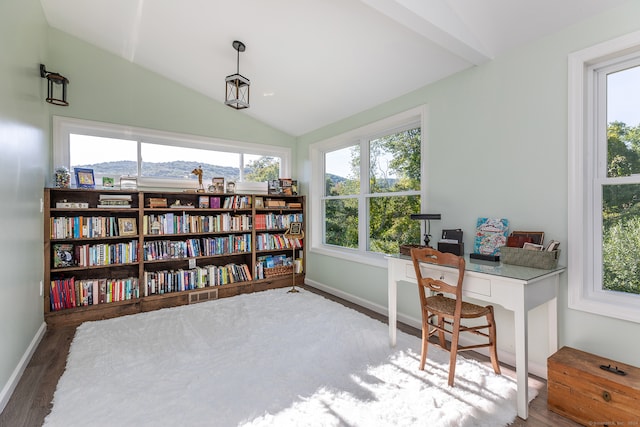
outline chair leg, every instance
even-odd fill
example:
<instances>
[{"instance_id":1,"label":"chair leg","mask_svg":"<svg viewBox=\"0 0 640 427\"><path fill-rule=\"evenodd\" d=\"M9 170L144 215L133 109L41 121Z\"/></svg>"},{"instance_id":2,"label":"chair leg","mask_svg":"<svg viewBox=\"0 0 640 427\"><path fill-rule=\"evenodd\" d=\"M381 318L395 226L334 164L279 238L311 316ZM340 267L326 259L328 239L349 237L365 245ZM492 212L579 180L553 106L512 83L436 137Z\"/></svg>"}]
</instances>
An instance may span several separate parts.
<instances>
[{"instance_id":1,"label":"chair leg","mask_svg":"<svg viewBox=\"0 0 640 427\"><path fill-rule=\"evenodd\" d=\"M487 319L490 326L489 330L490 348L490 357L495 374L501 374L497 353L497 340L496 325L495 323L493 307L489 305L489 312L487 315Z\"/></svg>"},{"instance_id":2,"label":"chair leg","mask_svg":"<svg viewBox=\"0 0 640 427\"><path fill-rule=\"evenodd\" d=\"M453 387L454 383L456 363L457 354L458 350L458 346L460 327L460 319L454 319L452 334L451 346L450 353L450 362L448 382L449 386Z\"/></svg>"},{"instance_id":3,"label":"chair leg","mask_svg":"<svg viewBox=\"0 0 640 427\"><path fill-rule=\"evenodd\" d=\"M421 351L420 370L424 370L428 348L429 330L428 313L424 313L423 321L422 328L422 346Z\"/></svg>"},{"instance_id":4,"label":"chair leg","mask_svg":"<svg viewBox=\"0 0 640 427\"><path fill-rule=\"evenodd\" d=\"M444 328L445 323L444 318L443 316L439 316L438 319L439 332L438 334L440 345L443 349L448 350L448 349L445 337Z\"/></svg>"}]
</instances>

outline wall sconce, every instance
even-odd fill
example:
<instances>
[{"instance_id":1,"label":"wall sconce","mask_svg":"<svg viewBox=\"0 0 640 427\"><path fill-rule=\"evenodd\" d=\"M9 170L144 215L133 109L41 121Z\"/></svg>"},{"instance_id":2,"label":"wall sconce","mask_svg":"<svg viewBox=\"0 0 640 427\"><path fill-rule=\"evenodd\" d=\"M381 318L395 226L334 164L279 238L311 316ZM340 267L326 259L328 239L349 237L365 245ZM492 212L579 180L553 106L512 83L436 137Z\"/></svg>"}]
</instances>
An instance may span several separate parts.
<instances>
[{"instance_id":1,"label":"wall sconce","mask_svg":"<svg viewBox=\"0 0 640 427\"><path fill-rule=\"evenodd\" d=\"M40 64L40 76L47 79L47 96L46 101L52 104L62 106L68 106L67 97L67 85L70 81L66 78L58 73L47 71L44 64ZM55 87L61 86L61 95L56 95Z\"/></svg>"},{"instance_id":2,"label":"wall sconce","mask_svg":"<svg viewBox=\"0 0 640 427\"><path fill-rule=\"evenodd\" d=\"M242 42L235 40L232 44L233 48L237 51L237 70L236 74L228 75L225 80L226 86L225 104L236 109L240 109L249 108L250 84L250 80L239 74L239 53L245 51L246 47Z\"/></svg>"},{"instance_id":3,"label":"wall sconce","mask_svg":"<svg viewBox=\"0 0 640 427\"><path fill-rule=\"evenodd\" d=\"M441 214L411 214L410 217L413 220L425 220L425 229L424 240L425 246L430 247L430 240L431 236L430 231L430 220L441 220Z\"/></svg>"}]
</instances>

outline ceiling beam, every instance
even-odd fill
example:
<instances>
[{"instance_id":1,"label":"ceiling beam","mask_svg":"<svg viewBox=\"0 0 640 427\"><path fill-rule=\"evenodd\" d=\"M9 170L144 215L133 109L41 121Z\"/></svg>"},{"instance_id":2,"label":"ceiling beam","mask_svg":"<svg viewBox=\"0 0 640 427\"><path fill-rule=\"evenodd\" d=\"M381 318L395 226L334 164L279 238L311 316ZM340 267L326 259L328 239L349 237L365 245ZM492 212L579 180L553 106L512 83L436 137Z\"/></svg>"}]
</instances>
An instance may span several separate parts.
<instances>
[{"instance_id":1,"label":"ceiling beam","mask_svg":"<svg viewBox=\"0 0 640 427\"><path fill-rule=\"evenodd\" d=\"M483 46L460 19L448 4L446 0L360 0L364 3L424 37L436 44L475 65L479 65L492 59Z\"/></svg>"}]
</instances>

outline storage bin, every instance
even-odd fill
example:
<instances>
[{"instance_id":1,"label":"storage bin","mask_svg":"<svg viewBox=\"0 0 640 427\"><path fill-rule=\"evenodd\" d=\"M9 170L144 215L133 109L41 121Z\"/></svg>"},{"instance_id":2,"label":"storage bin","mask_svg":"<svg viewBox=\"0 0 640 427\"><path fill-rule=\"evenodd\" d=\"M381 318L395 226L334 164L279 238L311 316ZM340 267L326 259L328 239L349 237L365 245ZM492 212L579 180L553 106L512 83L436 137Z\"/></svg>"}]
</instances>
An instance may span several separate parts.
<instances>
[{"instance_id":1,"label":"storage bin","mask_svg":"<svg viewBox=\"0 0 640 427\"><path fill-rule=\"evenodd\" d=\"M504 246L500 248L500 256L502 263L542 269L553 269L557 267L560 254L560 250L550 251L538 251Z\"/></svg>"}]
</instances>

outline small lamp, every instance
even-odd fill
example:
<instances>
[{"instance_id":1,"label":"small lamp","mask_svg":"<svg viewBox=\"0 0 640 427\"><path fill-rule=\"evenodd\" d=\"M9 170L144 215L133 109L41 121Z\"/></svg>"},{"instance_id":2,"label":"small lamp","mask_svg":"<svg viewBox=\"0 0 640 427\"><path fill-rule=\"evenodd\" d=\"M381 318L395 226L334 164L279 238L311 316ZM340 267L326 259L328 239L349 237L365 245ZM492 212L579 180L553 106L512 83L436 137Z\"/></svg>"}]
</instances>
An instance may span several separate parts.
<instances>
[{"instance_id":1,"label":"small lamp","mask_svg":"<svg viewBox=\"0 0 640 427\"><path fill-rule=\"evenodd\" d=\"M62 106L68 106L69 104L67 100L67 85L70 81L66 78L58 73L47 71L44 64L40 64L40 76L47 79L47 96L46 101L52 104ZM61 94L57 94L55 89L57 86L61 86Z\"/></svg>"},{"instance_id":2,"label":"small lamp","mask_svg":"<svg viewBox=\"0 0 640 427\"><path fill-rule=\"evenodd\" d=\"M246 47L242 42L236 40L232 44L233 48L237 51L237 72L225 78L226 87L225 104L236 109L240 109L249 108L250 86L250 80L239 73L239 53L245 51Z\"/></svg>"},{"instance_id":3,"label":"small lamp","mask_svg":"<svg viewBox=\"0 0 640 427\"><path fill-rule=\"evenodd\" d=\"M430 220L441 220L441 214L411 214L410 218L414 220L425 220L425 229L424 240L425 246L430 247L430 240L431 236L430 231Z\"/></svg>"}]
</instances>

